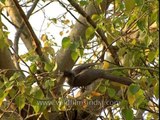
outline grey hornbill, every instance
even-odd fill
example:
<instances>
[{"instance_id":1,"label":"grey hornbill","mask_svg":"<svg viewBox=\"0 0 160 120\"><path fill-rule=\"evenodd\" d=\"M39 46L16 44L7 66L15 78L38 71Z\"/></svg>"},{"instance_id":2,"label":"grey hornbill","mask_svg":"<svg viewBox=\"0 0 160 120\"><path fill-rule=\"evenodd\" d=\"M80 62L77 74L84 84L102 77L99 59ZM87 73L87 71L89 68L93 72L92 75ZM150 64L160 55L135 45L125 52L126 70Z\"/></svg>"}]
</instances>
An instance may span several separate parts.
<instances>
[{"instance_id":1,"label":"grey hornbill","mask_svg":"<svg viewBox=\"0 0 160 120\"><path fill-rule=\"evenodd\" d=\"M84 64L77 67L70 71L64 71L63 76L64 77L67 79L67 82L70 86L75 87L83 87L87 86L92 83L96 80L100 78L107 79L111 81L120 83L125 85L129 85L134 82L129 79L130 78L125 77L121 77L115 76L105 71L107 70L97 69L90 68L90 67L95 65L97 63L90 63L88 64Z\"/></svg>"}]
</instances>

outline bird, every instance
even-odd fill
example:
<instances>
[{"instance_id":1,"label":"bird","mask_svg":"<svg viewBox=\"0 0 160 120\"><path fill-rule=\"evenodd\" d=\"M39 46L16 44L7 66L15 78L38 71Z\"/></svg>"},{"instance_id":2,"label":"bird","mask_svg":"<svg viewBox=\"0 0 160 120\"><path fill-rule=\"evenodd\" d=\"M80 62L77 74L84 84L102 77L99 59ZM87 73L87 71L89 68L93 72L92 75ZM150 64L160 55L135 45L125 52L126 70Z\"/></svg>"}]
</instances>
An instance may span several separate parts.
<instances>
[{"instance_id":1,"label":"bird","mask_svg":"<svg viewBox=\"0 0 160 120\"><path fill-rule=\"evenodd\" d=\"M101 78L106 79L111 81L120 83L128 86L134 82L130 79L126 77L118 76L113 75L107 72L106 71L106 70L101 69L97 69L91 68L89 67L96 65L95 63L90 63L88 64L84 64L77 67L70 71L64 71L64 72L63 76L65 77L68 84L72 87L85 87L89 85L95 81Z\"/></svg>"},{"instance_id":2,"label":"bird","mask_svg":"<svg viewBox=\"0 0 160 120\"><path fill-rule=\"evenodd\" d=\"M65 77L67 82L70 86L75 87L74 82L75 79L77 75L83 71L84 70L92 66L94 66L99 64L101 63L88 63L86 64L82 64L70 71L66 70L63 72L63 77Z\"/></svg>"}]
</instances>

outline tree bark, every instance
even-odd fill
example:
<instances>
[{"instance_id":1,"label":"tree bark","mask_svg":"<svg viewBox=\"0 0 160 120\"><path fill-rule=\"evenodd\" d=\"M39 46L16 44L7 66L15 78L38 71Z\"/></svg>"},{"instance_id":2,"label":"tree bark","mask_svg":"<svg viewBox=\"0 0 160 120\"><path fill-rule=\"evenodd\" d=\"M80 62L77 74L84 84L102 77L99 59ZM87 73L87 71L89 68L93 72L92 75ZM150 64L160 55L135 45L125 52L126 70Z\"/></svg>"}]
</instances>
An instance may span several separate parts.
<instances>
[{"instance_id":1,"label":"tree bark","mask_svg":"<svg viewBox=\"0 0 160 120\"><path fill-rule=\"evenodd\" d=\"M9 50L7 49L9 48L3 48L5 49L0 49L0 69L3 69L1 70L6 69L7 71L6 75L8 78L11 77L13 75L14 71L16 68L14 65L12 58L12 56Z\"/></svg>"},{"instance_id":2,"label":"tree bark","mask_svg":"<svg viewBox=\"0 0 160 120\"><path fill-rule=\"evenodd\" d=\"M13 24L17 25L15 26L18 31L19 29L23 23L22 17L20 15L15 5L12 0L6 0L5 3L6 7L7 6L6 8L7 12L9 15L13 23ZM25 25L22 31L20 36L22 41L24 42L24 44L28 50L33 50L34 47L32 42L32 38L27 28L26 27Z\"/></svg>"}]
</instances>

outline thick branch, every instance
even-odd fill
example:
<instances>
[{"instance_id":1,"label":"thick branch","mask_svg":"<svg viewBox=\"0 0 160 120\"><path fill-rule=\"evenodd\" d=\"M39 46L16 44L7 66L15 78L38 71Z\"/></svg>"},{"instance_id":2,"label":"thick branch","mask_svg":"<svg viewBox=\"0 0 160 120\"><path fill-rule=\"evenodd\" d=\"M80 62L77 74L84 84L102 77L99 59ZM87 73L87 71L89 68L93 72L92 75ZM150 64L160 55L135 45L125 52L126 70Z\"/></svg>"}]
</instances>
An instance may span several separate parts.
<instances>
[{"instance_id":1,"label":"thick branch","mask_svg":"<svg viewBox=\"0 0 160 120\"><path fill-rule=\"evenodd\" d=\"M6 9L13 23L17 30L18 30L23 22L22 18L20 14L15 6L13 2L13 0L6 0L5 3L6 7L7 5L8 7L7 6ZM32 41L32 38L29 31L25 25L21 35L21 38L25 45L28 50L33 50L34 48Z\"/></svg>"},{"instance_id":2,"label":"thick branch","mask_svg":"<svg viewBox=\"0 0 160 120\"><path fill-rule=\"evenodd\" d=\"M97 32L100 36L102 40L103 41L106 48L109 49L109 50L111 53L113 57L116 64L119 65L119 59L115 51L112 46L108 47L109 45L108 41L107 43L107 38L104 33L106 33L104 31L99 28L97 28L97 26L95 22L91 19L90 15L87 14L74 0L68 0L73 7L85 18L86 18L87 22L91 24L96 30Z\"/></svg>"},{"instance_id":3,"label":"thick branch","mask_svg":"<svg viewBox=\"0 0 160 120\"><path fill-rule=\"evenodd\" d=\"M23 20L29 31L32 38L32 41L35 46L36 49L35 50L39 56L42 56L41 46L40 42L37 37L32 28L27 18L22 9L18 3L18 1L17 0L13 0L13 1L21 16Z\"/></svg>"},{"instance_id":4,"label":"thick branch","mask_svg":"<svg viewBox=\"0 0 160 120\"><path fill-rule=\"evenodd\" d=\"M71 56L71 49L69 48L65 49L61 48L58 52L56 57L56 61L58 65L57 71L58 70L60 71L69 70L74 66L75 62L75 60L74 62ZM72 41L80 41L78 40L82 39L85 47L87 43L87 41L85 37L85 32L88 26L87 27L87 22L85 18L82 16L81 16L78 18L79 20L80 21L86 25L85 27L82 23L76 22L76 23L72 29L72 31L71 31L69 36ZM92 4L89 4L86 8L85 10L87 14L91 16L91 15L96 14L98 10L99 10L100 13L100 11L99 8ZM56 86L60 86L63 84L64 80L65 79L61 79L56 82L58 82ZM58 87L58 88L54 90L55 95L56 94L60 94L59 93L60 88Z\"/></svg>"}]
</instances>

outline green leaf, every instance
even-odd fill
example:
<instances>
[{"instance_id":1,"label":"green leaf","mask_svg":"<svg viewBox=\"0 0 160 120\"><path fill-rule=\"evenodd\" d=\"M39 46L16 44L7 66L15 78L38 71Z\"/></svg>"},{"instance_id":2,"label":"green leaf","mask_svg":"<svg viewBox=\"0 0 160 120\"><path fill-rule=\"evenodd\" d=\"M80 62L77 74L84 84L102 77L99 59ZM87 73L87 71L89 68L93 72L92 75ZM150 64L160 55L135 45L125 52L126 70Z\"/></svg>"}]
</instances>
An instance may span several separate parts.
<instances>
[{"instance_id":1,"label":"green leaf","mask_svg":"<svg viewBox=\"0 0 160 120\"><path fill-rule=\"evenodd\" d=\"M88 4L88 1L84 0L81 0L80 3L81 6L84 6Z\"/></svg>"},{"instance_id":2,"label":"green leaf","mask_svg":"<svg viewBox=\"0 0 160 120\"><path fill-rule=\"evenodd\" d=\"M106 86L109 86L110 84L109 80L106 80L105 83Z\"/></svg>"},{"instance_id":3,"label":"green leaf","mask_svg":"<svg viewBox=\"0 0 160 120\"><path fill-rule=\"evenodd\" d=\"M55 83L54 81L56 80L48 80L46 81L45 82L45 87L48 88L52 87L56 84Z\"/></svg>"},{"instance_id":4,"label":"green leaf","mask_svg":"<svg viewBox=\"0 0 160 120\"><path fill-rule=\"evenodd\" d=\"M127 107L125 106L128 106L128 101L127 100L123 100L120 102L120 106L122 109Z\"/></svg>"},{"instance_id":5,"label":"green leaf","mask_svg":"<svg viewBox=\"0 0 160 120\"><path fill-rule=\"evenodd\" d=\"M29 52L20 56L20 57L26 61L31 61L31 63L39 61L39 56L35 54L35 51L31 50Z\"/></svg>"},{"instance_id":6,"label":"green leaf","mask_svg":"<svg viewBox=\"0 0 160 120\"><path fill-rule=\"evenodd\" d=\"M105 93L107 89L106 86L102 86L102 84L99 88L99 90L101 93Z\"/></svg>"},{"instance_id":7,"label":"green leaf","mask_svg":"<svg viewBox=\"0 0 160 120\"><path fill-rule=\"evenodd\" d=\"M37 67L36 64L31 64L30 69L32 73L35 73L37 71Z\"/></svg>"},{"instance_id":8,"label":"green leaf","mask_svg":"<svg viewBox=\"0 0 160 120\"><path fill-rule=\"evenodd\" d=\"M129 91L134 95L135 94L140 90L140 86L135 84L133 84L129 86Z\"/></svg>"},{"instance_id":9,"label":"green leaf","mask_svg":"<svg viewBox=\"0 0 160 120\"><path fill-rule=\"evenodd\" d=\"M122 110L122 114L125 119L126 120L133 120L134 119L133 110L130 108L126 109L124 109Z\"/></svg>"},{"instance_id":10,"label":"green leaf","mask_svg":"<svg viewBox=\"0 0 160 120\"><path fill-rule=\"evenodd\" d=\"M49 72L52 71L53 67L53 65L51 63L47 62L45 62L44 69Z\"/></svg>"},{"instance_id":11,"label":"green leaf","mask_svg":"<svg viewBox=\"0 0 160 120\"><path fill-rule=\"evenodd\" d=\"M86 39L88 40L92 38L93 38L94 34L95 31L93 27L91 27L91 26L87 28L86 31L85 36L86 34Z\"/></svg>"},{"instance_id":12,"label":"green leaf","mask_svg":"<svg viewBox=\"0 0 160 120\"><path fill-rule=\"evenodd\" d=\"M107 88L107 90L108 94L111 98L115 96L116 92L113 88Z\"/></svg>"},{"instance_id":13,"label":"green leaf","mask_svg":"<svg viewBox=\"0 0 160 120\"><path fill-rule=\"evenodd\" d=\"M57 18L52 18L51 21L52 19L53 23L55 23L56 25L57 21Z\"/></svg>"},{"instance_id":14,"label":"green leaf","mask_svg":"<svg viewBox=\"0 0 160 120\"><path fill-rule=\"evenodd\" d=\"M157 83L154 87L154 94L157 99L159 99L159 83Z\"/></svg>"},{"instance_id":15,"label":"green leaf","mask_svg":"<svg viewBox=\"0 0 160 120\"><path fill-rule=\"evenodd\" d=\"M145 27L145 20L139 20L137 23L137 25L141 31L144 31Z\"/></svg>"},{"instance_id":16,"label":"green leaf","mask_svg":"<svg viewBox=\"0 0 160 120\"><path fill-rule=\"evenodd\" d=\"M148 55L148 59L150 63L151 62L155 59L158 54L158 50L156 51L150 51Z\"/></svg>"},{"instance_id":17,"label":"green leaf","mask_svg":"<svg viewBox=\"0 0 160 120\"><path fill-rule=\"evenodd\" d=\"M71 56L74 61L76 61L78 57L78 53L76 51L72 51Z\"/></svg>"},{"instance_id":18,"label":"green leaf","mask_svg":"<svg viewBox=\"0 0 160 120\"><path fill-rule=\"evenodd\" d=\"M93 14L91 18L93 21L97 22L100 18L101 17L97 14Z\"/></svg>"},{"instance_id":19,"label":"green leaf","mask_svg":"<svg viewBox=\"0 0 160 120\"><path fill-rule=\"evenodd\" d=\"M124 55L124 66L131 67L133 66L133 61L132 63L133 54L132 56L133 53L132 52L128 52L128 53Z\"/></svg>"},{"instance_id":20,"label":"green leaf","mask_svg":"<svg viewBox=\"0 0 160 120\"><path fill-rule=\"evenodd\" d=\"M83 57L83 49L78 49L76 50L79 56L82 57Z\"/></svg>"},{"instance_id":21,"label":"green leaf","mask_svg":"<svg viewBox=\"0 0 160 120\"><path fill-rule=\"evenodd\" d=\"M4 92L4 90L0 89L0 107L1 105L3 102L3 101L8 94L8 90L7 92Z\"/></svg>"},{"instance_id":22,"label":"green leaf","mask_svg":"<svg viewBox=\"0 0 160 120\"><path fill-rule=\"evenodd\" d=\"M25 105L25 99L24 95L18 95L15 100L16 105L17 105L19 110L21 110Z\"/></svg>"},{"instance_id":23,"label":"green leaf","mask_svg":"<svg viewBox=\"0 0 160 120\"><path fill-rule=\"evenodd\" d=\"M71 45L71 41L69 37L64 37L62 40L62 46L63 48L67 48Z\"/></svg>"},{"instance_id":24,"label":"green leaf","mask_svg":"<svg viewBox=\"0 0 160 120\"><path fill-rule=\"evenodd\" d=\"M7 0L1 0L2 3L5 4L5 1Z\"/></svg>"},{"instance_id":25,"label":"green leaf","mask_svg":"<svg viewBox=\"0 0 160 120\"><path fill-rule=\"evenodd\" d=\"M100 2L101 4L103 0L96 0L96 1L99 6Z\"/></svg>"},{"instance_id":26,"label":"green leaf","mask_svg":"<svg viewBox=\"0 0 160 120\"><path fill-rule=\"evenodd\" d=\"M34 99L31 104L36 114L37 113L38 113L42 105L39 105L39 102L43 102L43 101L39 101L35 99ZM45 102L46 101L44 101L44 102Z\"/></svg>"},{"instance_id":27,"label":"green leaf","mask_svg":"<svg viewBox=\"0 0 160 120\"><path fill-rule=\"evenodd\" d=\"M125 0L124 3L125 1L126 12L128 13L132 11L135 6L135 1L133 0Z\"/></svg>"},{"instance_id":28,"label":"green leaf","mask_svg":"<svg viewBox=\"0 0 160 120\"><path fill-rule=\"evenodd\" d=\"M140 89L135 95L136 96L135 105L136 108L140 108L138 107L142 105L142 104L146 104L147 102L147 100L144 95L144 91Z\"/></svg>"},{"instance_id":29,"label":"green leaf","mask_svg":"<svg viewBox=\"0 0 160 120\"><path fill-rule=\"evenodd\" d=\"M123 47L119 49L118 54L120 57L123 57L127 50L127 48L125 47Z\"/></svg>"},{"instance_id":30,"label":"green leaf","mask_svg":"<svg viewBox=\"0 0 160 120\"><path fill-rule=\"evenodd\" d=\"M21 77L21 73L20 72L16 72L10 77L9 81L17 80L17 79Z\"/></svg>"},{"instance_id":31,"label":"green leaf","mask_svg":"<svg viewBox=\"0 0 160 120\"><path fill-rule=\"evenodd\" d=\"M40 99L44 97L43 92L40 90L38 86L34 87L31 89L31 94L36 98Z\"/></svg>"},{"instance_id":32,"label":"green leaf","mask_svg":"<svg viewBox=\"0 0 160 120\"><path fill-rule=\"evenodd\" d=\"M0 49L3 49L8 47L8 43L7 40L8 42L7 37L7 33L3 32L0 28Z\"/></svg>"},{"instance_id":33,"label":"green leaf","mask_svg":"<svg viewBox=\"0 0 160 120\"><path fill-rule=\"evenodd\" d=\"M138 6L143 4L144 0L135 0L135 2Z\"/></svg>"}]
</instances>

